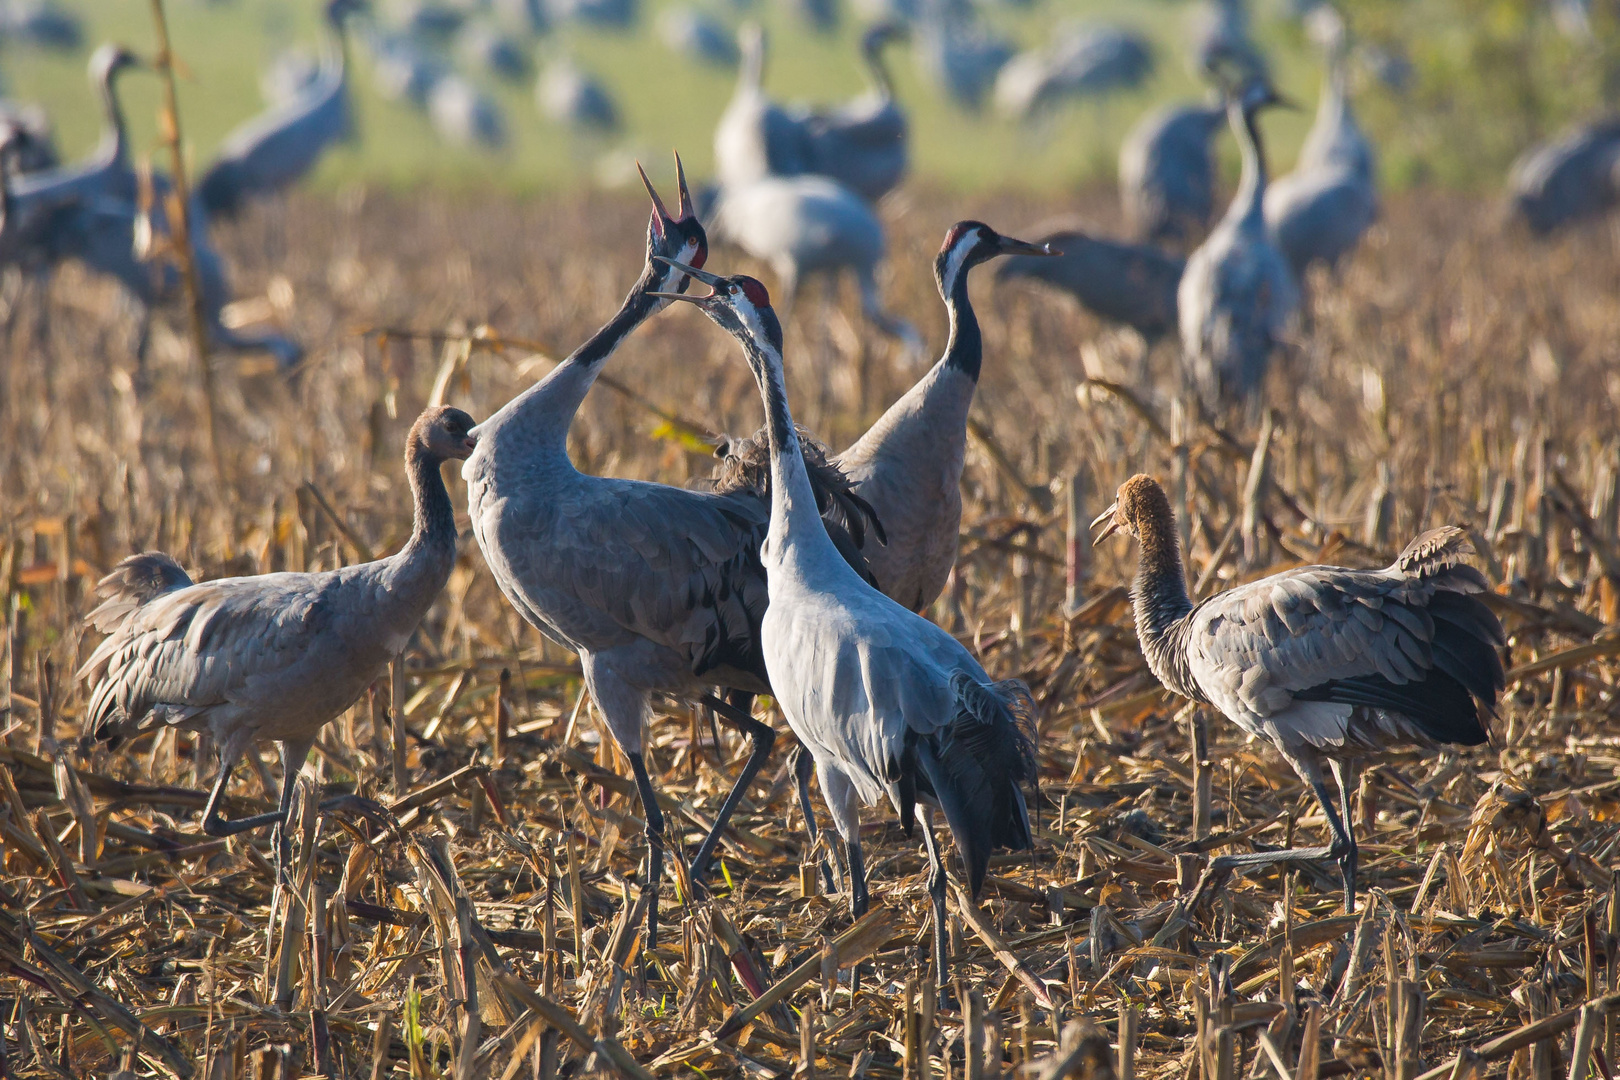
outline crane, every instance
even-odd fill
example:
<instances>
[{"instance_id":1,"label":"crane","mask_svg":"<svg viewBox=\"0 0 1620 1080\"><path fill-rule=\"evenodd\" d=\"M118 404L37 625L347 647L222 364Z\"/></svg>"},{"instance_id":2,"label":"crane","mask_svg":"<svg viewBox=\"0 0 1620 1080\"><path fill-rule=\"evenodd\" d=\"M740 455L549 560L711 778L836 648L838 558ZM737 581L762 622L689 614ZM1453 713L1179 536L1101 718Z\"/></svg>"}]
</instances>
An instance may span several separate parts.
<instances>
[{"instance_id":1,"label":"crane","mask_svg":"<svg viewBox=\"0 0 1620 1080\"><path fill-rule=\"evenodd\" d=\"M317 76L288 100L275 105L228 134L210 165L197 181L192 199L208 217L217 219L235 216L249 200L286 189L309 173L329 148L350 135L353 126L349 102L346 19L365 8L364 0L327 0L324 11L328 34Z\"/></svg>"},{"instance_id":2,"label":"crane","mask_svg":"<svg viewBox=\"0 0 1620 1080\"><path fill-rule=\"evenodd\" d=\"M454 564L457 537L453 509L439 469L444 460L465 459L474 448L473 419L457 408L433 407L419 416L407 438L405 461L415 506L413 532L402 550L383 559L324 573L279 573L195 583L170 556L153 551L124 559L97 587L103 602L87 618L105 637L77 674L92 687L85 715L86 733L114 746L163 725L210 732L220 750L220 768L201 822L208 836L230 836L267 825L275 825L277 881L284 884L286 835L284 827L299 771L320 729L353 703L403 649L443 587ZM265 740L279 744L284 776L277 811L226 821L220 807L231 772L242 755Z\"/></svg>"},{"instance_id":3,"label":"crane","mask_svg":"<svg viewBox=\"0 0 1620 1080\"><path fill-rule=\"evenodd\" d=\"M83 162L15 177L10 186L11 213L15 223L8 242L0 246L0 260L47 265L62 257L64 245L71 239L70 220L80 206L103 199L134 203L137 193L137 180L129 159L127 127L115 84L123 72L146 65L137 55L122 46L110 43L98 47L89 59L89 78L101 102L104 128L97 147Z\"/></svg>"},{"instance_id":4,"label":"crane","mask_svg":"<svg viewBox=\"0 0 1620 1080\"><path fill-rule=\"evenodd\" d=\"M1606 213L1616 202L1616 168L1620 163L1620 116L1608 116L1568 131L1555 140L1529 148L1514 162L1509 177L1510 210L1536 235L1544 236L1570 224Z\"/></svg>"},{"instance_id":5,"label":"crane","mask_svg":"<svg viewBox=\"0 0 1620 1080\"><path fill-rule=\"evenodd\" d=\"M1297 280L1302 281L1310 264L1324 262L1331 271L1357 245L1378 214L1375 153L1356 121L1348 97L1348 42L1342 18L1329 4L1322 4L1311 15L1311 25L1325 49L1327 64L1318 111L1293 172L1277 180L1265 192L1264 209L1270 241L1286 258Z\"/></svg>"},{"instance_id":6,"label":"crane","mask_svg":"<svg viewBox=\"0 0 1620 1080\"><path fill-rule=\"evenodd\" d=\"M1131 129L1121 149L1119 163L1119 186L1126 217L1134 234L1147 242L1183 245L1203 233L1214 209L1213 137L1227 119L1224 103L1210 105L1190 104L1172 105L1148 114Z\"/></svg>"},{"instance_id":7,"label":"crane","mask_svg":"<svg viewBox=\"0 0 1620 1080\"><path fill-rule=\"evenodd\" d=\"M994 683L961 642L871 587L841 558L822 525L787 401L782 369L782 332L764 285L749 277L722 277L671 260L670 267L711 286L709 296L664 292L665 299L689 301L737 339L761 389L771 458L770 526L761 555L772 599L760 629L760 646L778 705L813 760L822 793L846 849L852 914L862 915L869 904L857 805L889 798L909 836L922 803L922 834L930 864L928 887L933 909L935 978L946 984L945 868L932 828L933 808L942 810L977 898L994 848L1027 849L1033 844L1021 785L1036 781L1034 704L1025 685L1015 680Z\"/></svg>"},{"instance_id":8,"label":"crane","mask_svg":"<svg viewBox=\"0 0 1620 1080\"><path fill-rule=\"evenodd\" d=\"M1131 326L1150 344L1177 328L1177 290L1186 262L1152 247L1101 238L1079 229L1063 229L1046 234L1040 243L1063 254L1057 258L1012 257L999 266L996 277L998 283L1024 279L1042 282L1072 296L1081 306L1106 321Z\"/></svg>"},{"instance_id":9,"label":"crane","mask_svg":"<svg viewBox=\"0 0 1620 1080\"><path fill-rule=\"evenodd\" d=\"M1011 119L1028 120L1066 100L1096 97L1141 85L1154 68L1151 44L1139 34L1109 26L1081 25L1061 28L1047 45L1016 55L1001 68L996 78L993 97L999 113Z\"/></svg>"},{"instance_id":10,"label":"crane","mask_svg":"<svg viewBox=\"0 0 1620 1080\"><path fill-rule=\"evenodd\" d=\"M1138 571L1132 592L1137 635L1150 670L1168 690L1197 702L1211 704L1248 735L1270 742L1314 792L1324 812L1332 843L1328 846L1220 857L1210 867L1211 876L1290 861L1332 859L1340 866L1347 913L1355 910L1357 851L1350 824L1351 770L1358 759L1413 747L1435 752L1443 744L1479 745L1489 739L1481 715L1492 716L1506 680L1498 650L1506 644L1502 626L1477 595L1490 591L1486 578L1463 559L1474 552L1461 528L1445 527L1425 532L1410 542L1391 566L1373 570L1307 565L1244 584L1194 605L1187 593L1177 528L1169 501L1155 479L1138 473L1120 486L1116 502L1096 519L1097 544L1121 529L1139 542ZM1323 777L1324 762L1335 775L1345 816L1341 818Z\"/></svg>"},{"instance_id":11,"label":"crane","mask_svg":"<svg viewBox=\"0 0 1620 1080\"><path fill-rule=\"evenodd\" d=\"M844 104L830 109L798 109L806 150L804 172L826 176L870 202L875 203L901 182L908 165L909 124L905 112L895 100L892 81L882 57L885 46L908 36L904 26L884 20L863 31L860 50L871 85L867 91Z\"/></svg>"},{"instance_id":12,"label":"crane","mask_svg":"<svg viewBox=\"0 0 1620 1080\"><path fill-rule=\"evenodd\" d=\"M734 92L715 129L714 148L717 176L722 189L746 185L773 176L793 176L806 171L809 155L802 124L767 96L762 86L766 47L764 31L757 23L745 23L738 31L738 46L741 58Z\"/></svg>"},{"instance_id":13,"label":"crane","mask_svg":"<svg viewBox=\"0 0 1620 1080\"><path fill-rule=\"evenodd\" d=\"M720 190L713 223L716 234L770 265L778 277L782 293L792 302L805 278L814 274L836 275L847 270L856 277L863 316L878 330L898 340L913 355L923 352L923 340L912 325L884 309L876 281L877 268L887 252L883 227L867 201L827 177L809 175L767 176Z\"/></svg>"},{"instance_id":14,"label":"crane","mask_svg":"<svg viewBox=\"0 0 1620 1080\"><path fill-rule=\"evenodd\" d=\"M1266 83L1255 83L1240 96L1227 100L1228 119L1238 138L1242 157L1241 184L1223 219L1188 259L1177 291L1178 316L1184 363L1194 385L1210 407L1246 398L1259 390L1271 355L1294 318L1299 304L1298 288L1288 264L1268 239L1263 206L1268 177L1255 115L1260 108L1283 102Z\"/></svg>"},{"instance_id":15,"label":"crane","mask_svg":"<svg viewBox=\"0 0 1620 1080\"><path fill-rule=\"evenodd\" d=\"M753 750L692 862L692 878L701 881L731 813L769 755L776 736L771 728L710 694L712 686L752 694L771 692L758 645L758 627L769 598L758 555L768 519L768 506L754 491L702 492L645 482L580 474L566 455L566 436L575 413L605 363L626 336L669 301L654 295L684 288L686 277L653 261L668 252L700 265L706 258L708 245L681 174L679 216L671 217L648 182L654 205L643 272L613 318L537 384L520 394L476 429L480 446L464 467L473 533L503 594L530 624L580 657L586 685L632 768L644 814L649 851L646 887L657 892L664 856L663 815L643 758L642 733L653 693L702 702L750 738ZM647 910L648 941L657 942L657 902Z\"/></svg>"}]
</instances>

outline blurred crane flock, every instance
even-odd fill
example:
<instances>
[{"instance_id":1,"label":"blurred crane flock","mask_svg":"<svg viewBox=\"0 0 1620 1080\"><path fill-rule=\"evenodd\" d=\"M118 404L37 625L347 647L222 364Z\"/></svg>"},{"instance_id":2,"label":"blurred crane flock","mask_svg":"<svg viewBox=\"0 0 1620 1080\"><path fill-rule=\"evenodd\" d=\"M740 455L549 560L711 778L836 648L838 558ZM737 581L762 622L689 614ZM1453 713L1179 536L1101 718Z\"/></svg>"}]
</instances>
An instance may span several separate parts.
<instances>
[{"instance_id":1,"label":"blurred crane flock","mask_svg":"<svg viewBox=\"0 0 1620 1080\"><path fill-rule=\"evenodd\" d=\"M1190 326L1180 254L1217 283L1241 261L1196 244L1213 222L1164 217L1174 252L1097 239L1152 232L1115 192L947 194L913 182L871 206L819 174L763 163L714 205L769 183L809 222L828 189L882 229L855 275L776 295L787 390L794 420L842 451L919 379L973 304L984 353L967 425L956 566L925 615L965 647L998 689L1025 684L1037 726L1026 849L992 854L979 896L947 836L943 919L923 843L879 806L857 827L870 903L835 831L808 831L797 768L801 718L759 699L777 746L726 822L721 806L755 744L700 703L655 696L639 747L628 750L591 691L603 677L520 615L458 471L443 474L459 537L437 602L377 630L389 645L322 623L333 669L367 688L298 754L277 774L261 744L222 789L231 822L291 805L278 834L217 829L218 738L163 722L102 743L86 723L115 707L77 674L125 609L198 580L367 569L278 583L387 580L390 552L451 559L438 464L467 455L473 484L502 428L476 429L606 324L629 287L681 279L655 248L776 284L791 241L794 276L823 268L795 236L750 242L744 205L705 249L689 216L618 192L519 197L295 191L191 222L231 271L231 301L138 304L73 247L41 264L8 260L0 302L0 1076L233 1079L478 1077L1037 1078L1609 1077L1620 1056L1620 734L1620 326L1615 235L1605 225L1552 226L1611 203L1615 132L1597 125L1520 164L1517 223L1493 200L1422 189L1379 196L1366 143L1335 143L1291 191L1350 198L1348 246L1294 261L1270 249L1298 304L1242 366L1245 394L1222 383L1233 336ZM1168 538L1118 522L1157 550L1180 547L1192 603L1300 566L1378 567L1392 627L1405 569L1479 591L1478 642L1504 631L1501 668L1471 673L1490 741L1374 755L1342 798L1353 853L1340 890L1335 809L1262 739L1159 684L1152 622L1132 619L1136 552L1086 535L1133 473L1156 476L1175 513ZM624 341L565 430L578 472L697 488L761 421L761 391L732 343L683 303ZM1211 232L1227 250L1270 244L1257 110L1276 96L1248 69L1223 115L1247 140L1236 209ZM95 615L98 580L143 550L172 555L129 593ZM1017 256L956 291L949 326L942 305L980 242ZM208 614L172 633L197 655L226 633ZM210 675L246 678L273 661L243 652ZM688 868L718 818L719 845L707 876ZM150 190L116 217L126 236L150 216ZM1158 306L1135 330L1119 287ZM1231 49L1207 61L1215 83L1241 65ZM1182 362L1195 342L1211 351L1203 381ZM1339 97L1321 113L1361 140ZM1214 285L1198 309L1244 302ZM1303 631L1278 614L1271 642ZM109 216L59 199L52 212Z\"/></svg>"}]
</instances>

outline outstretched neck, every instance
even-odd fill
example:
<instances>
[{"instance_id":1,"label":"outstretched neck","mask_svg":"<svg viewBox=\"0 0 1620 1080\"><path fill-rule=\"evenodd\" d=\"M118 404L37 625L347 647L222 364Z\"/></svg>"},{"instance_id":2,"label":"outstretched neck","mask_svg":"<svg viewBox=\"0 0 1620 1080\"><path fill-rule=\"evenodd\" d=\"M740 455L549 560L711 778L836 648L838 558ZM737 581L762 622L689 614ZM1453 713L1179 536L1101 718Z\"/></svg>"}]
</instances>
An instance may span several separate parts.
<instances>
[{"instance_id":1,"label":"outstretched neck","mask_svg":"<svg viewBox=\"0 0 1620 1080\"><path fill-rule=\"evenodd\" d=\"M115 68L107 73L99 82L98 89L102 104L105 126L101 141L100 153L103 159L110 161L123 161L127 155L127 129L123 110L117 94L116 83L119 71Z\"/></svg>"},{"instance_id":2,"label":"outstretched neck","mask_svg":"<svg viewBox=\"0 0 1620 1080\"><path fill-rule=\"evenodd\" d=\"M781 563L789 543L812 553L824 549L838 556L823 526L800 448L786 395L781 357L775 350L746 339L743 343L760 388L765 411L765 424L771 456L771 515L767 551L774 561Z\"/></svg>"},{"instance_id":3,"label":"outstretched neck","mask_svg":"<svg viewBox=\"0 0 1620 1080\"><path fill-rule=\"evenodd\" d=\"M1187 590L1178 536L1169 506L1165 504L1141 524L1138 570L1132 589L1135 625L1141 647L1156 677L1172 690L1188 695L1175 663L1179 653L1175 632L1193 606Z\"/></svg>"},{"instance_id":4,"label":"outstretched neck","mask_svg":"<svg viewBox=\"0 0 1620 1080\"><path fill-rule=\"evenodd\" d=\"M945 367L960 372L976 383L980 377L983 349L981 332L968 291L969 265L963 265L941 291L949 315L950 329L945 358Z\"/></svg>"},{"instance_id":5,"label":"outstretched neck","mask_svg":"<svg viewBox=\"0 0 1620 1080\"><path fill-rule=\"evenodd\" d=\"M655 309L657 301L646 295L649 290L648 274L643 274L613 317L540 381L522 393L485 424L489 430L515 423L543 442L548 450L565 455L567 434L575 415L606 361L620 345Z\"/></svg>"},{"instance_id":6,"label":"outstretched neck","mask_svg":"<svg viewBox=\"0 0 1620 1080\"><path fill-rule=\"evenodd\" d=\"M891 101L894 97L893 85L884 61L882 42L863 42L863 56L870 81L882 99Z\"/></svg>"},{"instance_id":7,"label":"outstretched neck","mask_svg":"<svg viewBox=\"0 0 1620 1080\"><path fill-rule=\"evenodd\" d=\"M1232 206L1246 224L1264 224L1263 202L1268 179L1262 145L1254 110L1232 106L1233 126L1238 139L1242 161L1242 169L1239 189Z\"/></svg>"}]
</instances>

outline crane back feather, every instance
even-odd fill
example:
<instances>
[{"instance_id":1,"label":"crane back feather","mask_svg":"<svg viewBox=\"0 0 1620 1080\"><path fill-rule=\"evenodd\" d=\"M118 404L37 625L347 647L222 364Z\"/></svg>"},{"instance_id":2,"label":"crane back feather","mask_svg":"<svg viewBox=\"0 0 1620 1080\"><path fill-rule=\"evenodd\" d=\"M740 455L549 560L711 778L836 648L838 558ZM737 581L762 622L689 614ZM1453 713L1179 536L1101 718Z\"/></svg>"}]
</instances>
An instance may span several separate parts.
<instances>
[{"instance_id":1,"label":"crane back feather","mask_svg":"<svg viewBox=\"0 0 1620 1080\"><path fill-rule=\"evenodd\" d=\"M864 547L868 528L880 544L887 545L888 541L883 525L874 508L855 491L853 484L841 468L829 459L827 449L806 429L795 426L819 512L828 523L841 526L857 549ZM715 453L719 461L709 486L717 493L748 491L768 501L770 493L770 452L765 428L761 427L753 435L740 439L724 438L716 447ZM860 565L852 563L859 572L864 566L864 559Z\"/></svg>"}]
</instances>

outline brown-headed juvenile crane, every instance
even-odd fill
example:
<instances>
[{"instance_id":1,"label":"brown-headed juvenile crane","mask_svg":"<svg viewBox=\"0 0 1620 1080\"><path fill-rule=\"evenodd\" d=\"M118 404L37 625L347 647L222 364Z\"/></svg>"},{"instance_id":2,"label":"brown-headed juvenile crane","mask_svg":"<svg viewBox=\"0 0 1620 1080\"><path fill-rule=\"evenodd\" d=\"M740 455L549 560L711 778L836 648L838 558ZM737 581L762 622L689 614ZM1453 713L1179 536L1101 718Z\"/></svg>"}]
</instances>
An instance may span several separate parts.
<instances>
[{"instance_id":1,"label":"brown-headed juvenile crane","mask_svg":"<svg viewBox=\"0 0 1620 1080\"><path fill-rule=\"evenodd\" d=\"M670 264L711 287L710 296L664 295L693 303L737 339L756 378L764 402L772 471L769 530L760 556L769 582L770 603L759 632L764 661L775 697L794 732L813 757L823 793L848 856L853 914L862 914L868 899L859 833L859 804L889 799L909 834L921 801L923 836L929 858L936 978L945 983L945 867L932 831L932 808L942 809L977 897L994 847L1027 848L1033 843L1021 785L1036 780L1034 704L1020 681L993 682L960 641L868 585L845 561L827 535L799 446L784 389L781 328L763 284L746 276L722 278L693 267Z\"/></svg>"},{"instance_id":2,"label":"brown-headed juvenile crane","mask_svg":"<svg viewBox=\"0 0 1620 1080\"><path fill-rule=\"evenodd\" d=\"M1194 701L1212 705L1249 735L1269 741L1312 789L1322 807L1332 842L1327 846L1224 856L1212 861L1210 875L1301 860L1336 859L1342 874L1346 911L1355 911L1357 849L1350 825L1350 771L1356 760L1410 748L1434 751L1444 744L1477 745L1488 741L1487 725L1506 680L1498 651L1505 643L1502 626L1477 595L1490 590L1485 576L1462 560L1474 552L1461 529L1443 526L1411 540L1391 567L1370 570L1307 565L1244 584L1194 605L1187 591L1176 524L1168 499L1156 480L1139 473L1119 487L1117 501L1092 523L1104 527L1096 542L1122 529L1139 541L1139 563L1133 591L1136 631L1150 669L1165 687ZM1324 779L1323 763L1332 770L1342 798L1342 819Z\"/></svg>"},{"instance_id":3,"label":"brown-headed juvenile crane","mask_svg":"<svg viewBox=\"0 0 1620 1080\"><path fill-rule=\"evenodd\" d=\"M210 732L220 752L220 769L201 822L207 835L227 836L274 824L278 883L284 871L285 823L299 771L321 728L353 704L401 652L447 581L455 560L457 536L453 508L439 469L445 460L466 459L474 448L473 419L460 409L434 406L420 415L408 435L404 461L415 504L413 531L404 548L388 558L322 573L279 573L195 583L170 556L153 551L124 559L97 587L103 602L88 618L106 636L77 674L93 687L85 716L85 732L114 745L165 725ZM278 810L228 821L221 816L221 801L232 770L243 754L266 740L278 743L284 772Z\"/></svg>"}]
</instances>

